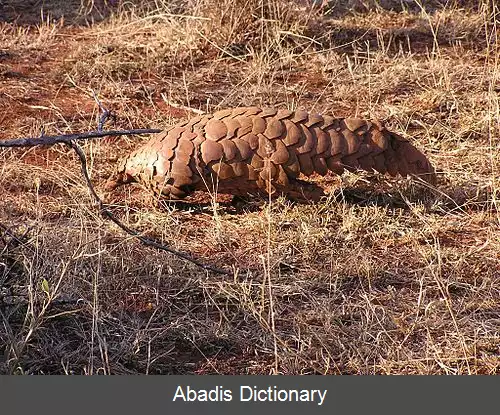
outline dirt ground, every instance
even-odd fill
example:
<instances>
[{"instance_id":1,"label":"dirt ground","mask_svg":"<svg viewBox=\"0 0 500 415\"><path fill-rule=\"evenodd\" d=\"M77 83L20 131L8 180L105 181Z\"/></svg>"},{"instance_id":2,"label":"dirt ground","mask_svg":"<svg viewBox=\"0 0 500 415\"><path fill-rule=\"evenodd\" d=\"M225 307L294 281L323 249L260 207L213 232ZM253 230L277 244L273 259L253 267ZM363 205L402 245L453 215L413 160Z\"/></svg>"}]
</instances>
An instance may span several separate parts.
<instances>
[{"instance_id":1,"label":"dirt ground","mask_svg":"<svg viewBox=\"0 0 500 415\"><path fill-rule=\"evenodd\" d=\"M180 204L162 202L135 184L108 193L103 186L119 159L148 138L144 136L106 138L82 142L97 191L124 224L207 263L232 271L231 276L217 275L167 253L143 245L100 215L82 176L77 155L63 145L0 150L0 374L495 374L500 372L500 222L499 209L500 115L500 9L495 1L328 1L271 0L101 1L6 1L0 4L0 140L96 130L99 112L93 93L118 116L107 128L164 128L201 112L250 105L305 109L331 115L379 119L410 140L429 157L439 173L437 186L426 187L409 178L393 178L365 172L309 178L329 191L329 197L318 203L293 203L282 198L270 201L256 197L234 206L229 196L200 193Z\"/></svg>"}]
</instances>

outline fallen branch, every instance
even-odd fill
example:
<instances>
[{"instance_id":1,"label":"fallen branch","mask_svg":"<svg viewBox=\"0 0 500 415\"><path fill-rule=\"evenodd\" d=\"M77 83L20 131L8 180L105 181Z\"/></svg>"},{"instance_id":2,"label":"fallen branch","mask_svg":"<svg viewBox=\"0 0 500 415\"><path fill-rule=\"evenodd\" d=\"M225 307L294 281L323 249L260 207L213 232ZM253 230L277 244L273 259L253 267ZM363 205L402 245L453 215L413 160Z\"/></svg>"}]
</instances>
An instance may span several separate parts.
<instances>
[{"instance_id":1,"label":"fallen branch","mask_svg":"<svg viewBox=\"0 0 500 415\"><path fill-rule=\"evenodd\" d=\"M86 181L88 188L102 215L116 224L117 226L130 235L135 237L145 245L153 247L159 250L166 251L207 271L225 275L233 275L228 271L224 270L202 262L183 252L178 251L150 238L145 237L135 230L128 227L114 216L97 194L90 179L87 168L87 163L85 155L82 149L76 142L76 140L82 140L112 136L149 134L161 132L163 130L152 129L114 130L105 131L102 129L105 122L112 114L102 106L99 100L94 96L102 112L98 125L98 130L84 133L49 136L42 135L37 138L27 138L4 140L0 140L0 147L32 147L40 145L53 145L59 143L65 144L72 148L77 154L81 163L82 173Z\"/></svg>"},{"instance_id":2,"label":"fallen branch","mask_svg":"<svg viewBox=\"0 0 500 415\"><path fill-rule=\"evenodd\" d=\"M76 140L82 140L98 138L109 136L136 135L158 133L162 131L162 130L157 129L134 129L130 130L126 130L92 131L84 133L59 135L53 136L47 136L43 135L36 138L25 138L5 140L0 140L0 147L31 147L41 145L53 145L59 143L69 144Z\"/></svg>"}]
</instances>

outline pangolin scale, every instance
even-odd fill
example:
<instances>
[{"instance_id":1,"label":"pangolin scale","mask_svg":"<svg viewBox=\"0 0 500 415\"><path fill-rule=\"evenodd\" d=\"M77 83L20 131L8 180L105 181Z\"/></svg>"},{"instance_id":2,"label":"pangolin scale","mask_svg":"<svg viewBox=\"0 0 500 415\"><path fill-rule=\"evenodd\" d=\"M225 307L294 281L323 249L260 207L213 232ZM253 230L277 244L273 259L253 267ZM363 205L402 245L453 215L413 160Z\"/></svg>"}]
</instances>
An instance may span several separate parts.
<instances>
[{"instance_id":1,"label":"pangolin scale","mask_svg":"<svg viewBox=\"0 0 500 415\"><path fill-rule=\"evenodd\" d=\"M434 169L426 157L407 140L389 131L379 121L369 121L356 118L337 118L298 110L294 111L274 108L239 107L199 116L177 124L153 138L121 161L116 172L107 183L108 188L135 181L170 199L182 199L195 190L213 191L240 196L251 194L284 194L293 199L308 199L317 200L324 194L320 187L299 179L300 175L309 176L314 173L325 175L330 171L340 175L345 169L352 171L360 169L382 173L418 176L431 184L435 182Z\"/></svg>"}]
</instances>

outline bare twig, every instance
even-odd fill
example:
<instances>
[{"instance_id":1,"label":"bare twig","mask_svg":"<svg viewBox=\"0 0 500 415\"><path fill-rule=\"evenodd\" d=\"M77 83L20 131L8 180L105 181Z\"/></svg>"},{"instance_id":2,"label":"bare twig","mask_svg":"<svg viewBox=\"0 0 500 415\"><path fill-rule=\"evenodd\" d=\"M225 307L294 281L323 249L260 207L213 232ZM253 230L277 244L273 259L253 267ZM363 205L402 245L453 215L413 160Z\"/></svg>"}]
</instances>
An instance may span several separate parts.
<instances>
[{"instance_id":1,"label":"bare twig","mask_svg":"<svg viewBox=\"0 0 500 415\"><path fill-rule=\"evenodd\" d=\"M0 147L31 147L39 145L51 145L59 143L69 144L71 142L75 140L83 140L96 138L100 138L108 136L135 135L159 133L163 130L157 129L133 129L131 130L126 130L92 131L84 133L59 135L53 136L44 136L33 138L25 138L5 140L0 140Z\"/></svg>"},{"instance_id":2,"label":"bare twig","mask_svg":"<svg viewBox=\"0 0 500 415\"><path fill-rule=\"evenodd\" d=\"M202 268L207 271L211 271L215 273L226 275L232 275L229 271L204 263L183 252L178 251L165 245L160 243L153 239L143 236L136 230L130 228L124 224L117 218L112 213L96 193L88 173L86 157L81 147L75 141L70 141L66 143L77 153L81 164L82 172L92 197L98 206L101 214L116 224L117 226L130 235L135 237L145 245L168 252L197 266Z\"/></svg>"},{"instance_id":3,"label":"bare twig","mask_svg":"<svg viewBox=\"0 0 500 415\"><path fill-rule=\"evenodd\" d=\"M116 117L114 113L103 106L96 93L92 89L92 93L93 97L102 113L99 119L97 131L102 133L104 125L107 121L109 117L114 118L112 119L116 120Z\"/></svg>"}]
</instances>

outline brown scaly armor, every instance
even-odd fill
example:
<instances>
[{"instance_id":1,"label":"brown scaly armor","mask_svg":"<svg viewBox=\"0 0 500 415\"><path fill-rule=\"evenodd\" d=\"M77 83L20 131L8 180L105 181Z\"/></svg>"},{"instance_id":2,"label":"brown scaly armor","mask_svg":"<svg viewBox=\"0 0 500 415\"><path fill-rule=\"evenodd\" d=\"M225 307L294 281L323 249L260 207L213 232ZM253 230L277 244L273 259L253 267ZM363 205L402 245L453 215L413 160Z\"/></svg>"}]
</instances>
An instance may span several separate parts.
<instances>
[{"instance_id":1,"label":"brown scaly armor","mask_svg":"<svg viewBox=\"0 0 500 415\"><path fill-rule=\"evenodd\" d=\"M417 176L430 183L436 182L434 170L427 158L406 139L385 129L381 123L354 118L335 118L326 115L272 108L240 107L199 116L180 123L153 138L121 161L116 174L108 181L108 188L135 181L170 199L181 199L197 189L242 196L250 194L284 194L292 198L317 200L323 193L320 187L299 179L299 175L309 176L314 173L325 175L330 171L340 175L346 169L352 171L358 169L383 173Z\"/></svg>"}]
</instances>

